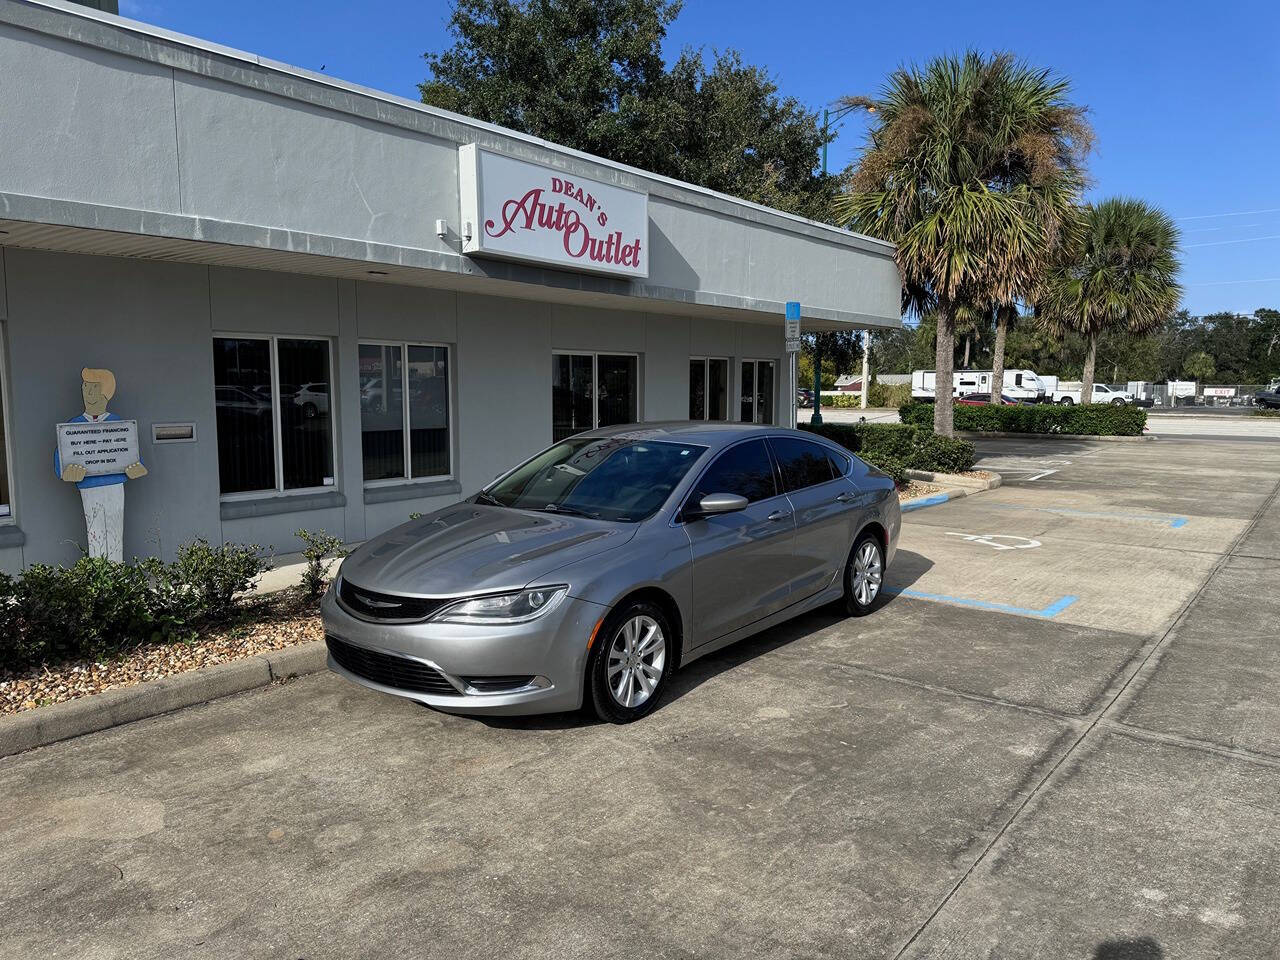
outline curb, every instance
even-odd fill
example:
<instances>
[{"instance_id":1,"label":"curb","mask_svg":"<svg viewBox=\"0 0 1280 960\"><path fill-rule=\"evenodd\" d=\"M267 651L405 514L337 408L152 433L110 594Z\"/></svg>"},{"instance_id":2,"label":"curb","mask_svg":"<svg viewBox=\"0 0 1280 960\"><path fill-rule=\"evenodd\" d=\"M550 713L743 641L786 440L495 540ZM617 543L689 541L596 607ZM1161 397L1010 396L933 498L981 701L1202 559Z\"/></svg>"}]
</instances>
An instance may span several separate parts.
<instances>
[{"instance_id":1,"label":"curb","mask_svg":"<svg viewBox=\"0 0 1280 960\"><path fill-rule=\"evenodd\" d=\"M953 484L937 493L905 501L900 504L901 513L905 513L937 505L996 488L1002 485L1002 477L997 473L989 480L979 480L956 475L933 473L915 470L906 470L907 477L928 482L943 482Z\"/></svg>"},{"instance_id":2,"label":"curb","mask_svg":"<svg viewBox=\"0 0 1280 960\"><path fill-rule=\"evenodd\" d=\"M991 431L955 431L954 436L966 439L992 439L1009 438L1042 440L1048 439L1080 441L1123 442L1143 442L1159 440L1158 435L1146 434L1138 436L1090 435L1054 433L1034 433Z\"/></svg>"},{"instance_id":3,"label":"curb","mask_svg":"<svg viewBox=\"0 0 1280 960\"><path fill-rule=\"evenodd\" d=\"M170 712L223 697L267 686L275 681L321 671L326 667L327 655L324 640L257 655L246 659L211 666L22 712L0 719L0 757L9 756L78 736Z\"/></svg>"}]
</instances>

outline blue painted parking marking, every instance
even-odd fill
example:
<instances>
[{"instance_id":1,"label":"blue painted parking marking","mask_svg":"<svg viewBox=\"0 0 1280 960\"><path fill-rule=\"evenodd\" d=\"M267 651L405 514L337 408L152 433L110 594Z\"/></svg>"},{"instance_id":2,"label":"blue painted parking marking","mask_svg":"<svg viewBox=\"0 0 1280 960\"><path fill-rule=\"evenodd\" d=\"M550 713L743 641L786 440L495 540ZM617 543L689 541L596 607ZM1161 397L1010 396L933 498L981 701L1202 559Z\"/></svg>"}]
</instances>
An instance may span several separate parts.
<instances>
[{"instance_id":1,"label":"blue painted parking marking","mask_svg":"<svg viewBox=\"0 0 1280 960\"><path fill-rule=\"evenodd\" d=\"M950 498L950 494L945 493L934 495L910 501L902 505L901 510L904 513L947 502Z\"/></svg>"},{"instance_id":2,"label":"blue painted parking marking","mask_svg":"<svg viewBox=\"0 0 1280 960\"><path fill-rule=\"evenodd\" d=\"M1114 512L1103 512L1085 511L1062 507L1044 507L1004 503L992 503L988 506L998 509L1042 512L1066 516L1089 518L1129 520L1167 525L1173 529L1179 529L1188 524L1190 518L1173 515L1160 515Z\"/></svg>"},{"instance_id":3,"label":"blue painted parking marking","mask_svg":"<svg viewBox=\"0 0 1280 960\"><path fill-rule=\"evenodd\" d=\"M1045 619L1052 619L1074 604L1080 598L1070 595L1062 597L1042 609L1035 609L976 599L929 593L904 588L898 589L885 587L884 592L890 594L945 603L947 604Z\"/></svg>"}]
</instances>

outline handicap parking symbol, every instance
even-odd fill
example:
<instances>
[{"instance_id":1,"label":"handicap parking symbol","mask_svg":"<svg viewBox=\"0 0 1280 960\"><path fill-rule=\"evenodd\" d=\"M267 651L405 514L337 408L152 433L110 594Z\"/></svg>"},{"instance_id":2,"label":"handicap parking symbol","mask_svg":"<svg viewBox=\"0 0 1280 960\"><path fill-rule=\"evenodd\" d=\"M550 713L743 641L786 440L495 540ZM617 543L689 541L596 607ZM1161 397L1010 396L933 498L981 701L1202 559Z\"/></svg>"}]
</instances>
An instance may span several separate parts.
<instances>
[{"instance_id":1,"label":"handicap parking symbol","mask_svg":"<svg viewBox=\"0 0 1280 960\"><path fill-rule=\"evenodd\" d=\"M1010 535L988 534L980 535L955 532L946 532L947 536L959 537L967 541L987 546L997 550L1031 549L1042 546L1040 541L1024 537Z\"/></svg>"}]
</instances>

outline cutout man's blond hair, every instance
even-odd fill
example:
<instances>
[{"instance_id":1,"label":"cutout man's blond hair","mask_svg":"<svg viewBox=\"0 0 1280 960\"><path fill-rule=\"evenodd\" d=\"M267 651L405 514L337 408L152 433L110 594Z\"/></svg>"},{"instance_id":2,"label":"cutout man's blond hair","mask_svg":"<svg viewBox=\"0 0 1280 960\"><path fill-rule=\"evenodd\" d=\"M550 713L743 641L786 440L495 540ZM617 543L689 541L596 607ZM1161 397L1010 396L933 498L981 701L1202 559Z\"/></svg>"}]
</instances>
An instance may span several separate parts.
<instances>
[{"instance_id":1,"label":"cutout man's blond hair","mask_svg":"<svg viewBox=\"0 0 1280 960\"><path fill-rule=\"evenodd\" d=\"M116 378L110 370L91 368L82 368L81 376L83 382L96 382L101 384L104 398L109 400L113 397L116 390Z\"/></svg>"}]
</instances>

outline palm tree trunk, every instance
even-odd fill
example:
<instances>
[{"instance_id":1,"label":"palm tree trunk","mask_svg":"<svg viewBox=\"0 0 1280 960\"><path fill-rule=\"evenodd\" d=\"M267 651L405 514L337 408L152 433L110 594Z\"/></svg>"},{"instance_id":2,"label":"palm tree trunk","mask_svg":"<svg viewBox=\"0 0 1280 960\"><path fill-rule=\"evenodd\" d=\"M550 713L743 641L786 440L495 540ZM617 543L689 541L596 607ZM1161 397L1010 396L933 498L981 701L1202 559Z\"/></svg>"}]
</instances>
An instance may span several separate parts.
<instances>
[{"instance_id":1,"label":"palm tree trunk","mask_svg":"<svg viewBox=\"0 0 1280 960\"><path fill-rule=\"evenodd\" d=\"M1003 391L1005 343L1010 321L1010 308L1003 306L997 308L996 317L996 329L992 355L993 376L992 381L991 401L998 404Z\"/></svg>"},{"instance_id":2,"label":"palm tree trunk","mask_svg":"<svg viewBox=\"0 0 1280 960\"><path fill-rule=\"evenodd\" d=\"M1099 335L1091 332L1089 339L1089 346L1085 361L1082 378L1081 395L1081 404L1091 403L1093 396L1092 392L1093 388L1097 347Z\"/></svg>"},{"instance_id":3,"label":"palm tree trunk","mask_svg":"<svg viewBox=\"0 0 1280 960\"><path fill-rule=\"evenodd\" d=\"M937 329L935 367L936 371L934 432L943 436L954 436L953 408L955 329L954 307L948 302L940 304Z\"/></svg>"},{"instance_id":4,"label":"palm tree trunk","mask_svg":"<svg viewBox=\"0 0 1280 960\"><path fill-rule=\"evenodd\" d=\"M964 336L964 356L962 365L962 369L968 369L970 365L972 335L967 333Z\"/></svg>"}]
</instances>

